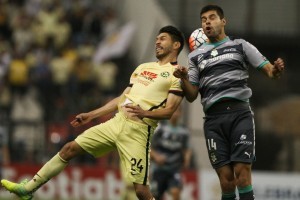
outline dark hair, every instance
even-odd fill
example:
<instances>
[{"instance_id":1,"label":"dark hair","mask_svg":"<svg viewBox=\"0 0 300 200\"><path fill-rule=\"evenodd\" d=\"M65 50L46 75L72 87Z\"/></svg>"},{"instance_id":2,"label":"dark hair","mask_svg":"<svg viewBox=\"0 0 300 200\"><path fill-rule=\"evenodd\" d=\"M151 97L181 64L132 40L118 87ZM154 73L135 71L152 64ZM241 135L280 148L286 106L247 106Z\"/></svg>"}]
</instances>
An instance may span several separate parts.
<instances>
[{"instance_id":1,"label":"dark hair","mask_svg":"<svg viewBox=\"0 0 300 200\"><path fill-rule=\"evenodd\" d=\"M224 13L223 10L220 6L214 5L206 5L208 6L204 6L201 11L200 13L200 17L201 17L203 13L213 10L216 11L220 18L221 19L225 18L224 17Z\"/></svg>"},{"instance_id":2,"label":"dark hair","mask_svg":"<svg viewBox=\"0 0 300 200\"><path fill-rule=\"evenodd\" d=\"M178 42L180 43L180 47L178 53L179 54L183 48L184 46L184 39L185 41L183 33L180 31L175 27L169 25L169 26L162 27L159 31L159 34L164 33L168 33L171 37L172 41Z\"/></svg>"}]
</instances>

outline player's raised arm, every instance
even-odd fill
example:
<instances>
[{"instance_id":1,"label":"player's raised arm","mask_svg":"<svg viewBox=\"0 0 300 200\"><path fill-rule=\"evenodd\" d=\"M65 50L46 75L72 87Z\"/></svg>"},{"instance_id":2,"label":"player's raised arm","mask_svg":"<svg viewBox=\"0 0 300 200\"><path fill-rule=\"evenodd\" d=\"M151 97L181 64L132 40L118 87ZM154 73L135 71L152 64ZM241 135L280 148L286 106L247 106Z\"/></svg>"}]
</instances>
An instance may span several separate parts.
<instances>
[{"instance_id":1,"label":"player's raised arm","mask_svg":"<svg viewBox=\"0 0 300 200\"><path fill-rule=\"evenodd\" d=\"M119 98L125 94L129 93L131 87L127 87L120 96L117 97L113 99L107 103L103 106L99 108L86 113L82 113L76 116L75 119L70 122L70 123L73 127L77 127L81 125L85 124L91 121L92 119L103 116L110 113L116 111L118 108Z\"/></svg>"},{"instance_id":2,"label":"player's raised arm","mask_svg":"<svg viewBox=\"0 0 300 200\"><path fill-rule=\"evenodd\" d=\"M192 102L197 98L198 94L198 86L194 85L191 84L188 78L188 71L186 67L182 66L178 66L174 72L173 74L176 78L180 78L181 80L181 85L184 92L185 97L186 97L189 102Z\"/></svg>"}]
</instances>

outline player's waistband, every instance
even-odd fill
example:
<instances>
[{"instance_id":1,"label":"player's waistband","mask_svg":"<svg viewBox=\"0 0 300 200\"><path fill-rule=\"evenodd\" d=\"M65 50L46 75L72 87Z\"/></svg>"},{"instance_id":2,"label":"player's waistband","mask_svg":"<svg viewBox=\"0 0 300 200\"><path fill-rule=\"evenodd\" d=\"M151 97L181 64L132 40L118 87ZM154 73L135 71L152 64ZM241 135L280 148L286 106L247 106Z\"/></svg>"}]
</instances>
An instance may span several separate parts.
<instances>
[{"instance_id":1,"label":"player's waistband","mask_svg":"<svg viewBox=\"0 0 300 200\"><path fill-rule=\"evenodd\" d=\"M138 122L142 124L146 124L143 120L133 115L132 113L128 112L128 109L126 107L122 106L121 105L120 111L123 115L124 117L133 121Z\"/></svg>"},{"instance_id":2,"label":"player's waistband","mask_svg":"<svg viewBox=\"0 0 300 200\"><path fill-rule=\"evenodd\" d=\"M222 113L227 112L239 110L248 109L250 108L250 106L249 102L245 102L240 100L232 99L228 99L221 101L214 104L204 113L208 115L213 114Z\"/></svg>"}]
</instances>

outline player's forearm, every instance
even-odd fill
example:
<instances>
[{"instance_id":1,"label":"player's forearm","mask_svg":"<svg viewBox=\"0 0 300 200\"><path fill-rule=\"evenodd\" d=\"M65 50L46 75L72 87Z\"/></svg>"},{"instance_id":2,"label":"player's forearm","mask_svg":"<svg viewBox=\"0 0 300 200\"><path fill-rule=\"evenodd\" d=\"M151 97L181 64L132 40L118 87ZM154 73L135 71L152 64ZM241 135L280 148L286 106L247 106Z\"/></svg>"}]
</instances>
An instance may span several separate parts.
<instances>
[{"instance_id":1,"label":"player's forearm","mask_svg":"<svg viewBox=\"0 0 300 200\"><path fill-rule=\"evenodd\" d=\"M189 102L193 102L197 97L198 95L198 91L197 87L196 87L190 83L188 79L184 78L186 79L181 79L181 82L182 88L184 92L184 94L186 98Z\"/></svg>"},{"instance_id":2,"label":"player's forearm","mask_svg":"<svg viewBox=\"0 0 300 200\"><path fill-rule=\"evenodd\" d=\"M115 112L118 108L119 97L118 97L114 99L109 102L103 106L99 108L89 112L90 115L93 119L99 117L103 116L110 113Z\"/></svg>"},{"instance_id":3,"label":"player's forearm","mask_svg":"<svg viewBox=\"0 0 300 200\"><path fill-rule=\"evenodd\" d=\"M161 109L152 111L145 111L144 113L144 117L158 120L170 119L173 113L174 113L174 109L170 108L165 108Z\"/></svg>"},{"instance_id":4,"label":"player's forearm","mask_svg":"<svg viewBox=\"0 0 300 200\"><path fill-rule=\"evenodd\" d=\"M189 167L191 162L192 153L193 152L189 149L185 151L184 154L184 168L188 168Z\"/></svg>"},{"instance_id":5,"label":"player's forearm","mask_svg":"<svg viewBox=\"0 0 300 200\"><path fill-rule=\"evenodd\" d=\"M267 64L262 68L265 75L270 78L273 78L273 72L272 74L273 68L272 64L269 63Z\"/></svg>"}]
</instances>

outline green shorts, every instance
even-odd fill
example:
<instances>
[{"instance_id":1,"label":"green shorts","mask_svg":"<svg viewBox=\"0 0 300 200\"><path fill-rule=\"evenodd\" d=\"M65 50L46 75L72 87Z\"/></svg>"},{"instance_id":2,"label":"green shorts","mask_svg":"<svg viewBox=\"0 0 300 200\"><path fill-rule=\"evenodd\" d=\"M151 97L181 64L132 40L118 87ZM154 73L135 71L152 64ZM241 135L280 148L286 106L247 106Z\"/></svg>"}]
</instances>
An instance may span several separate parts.
<instances>
[{"instance_id":1,"label":"green shorts","mask_svg":"<svg viewBox=\"0 0 300 200\"><path fill-rule=\"evenodd\" d=\"M155 128L145 124L128 119L127 119L123 113L119 112L116 116L104 123L91 127L76 138L75 141L86 151L95 157L99 157L109 152L117 149L120 157L122 176L128 181L139 184L148 185L149 183L148 176L149 178L150 154L150 142Z\"/></svg>"}]
</instances>

